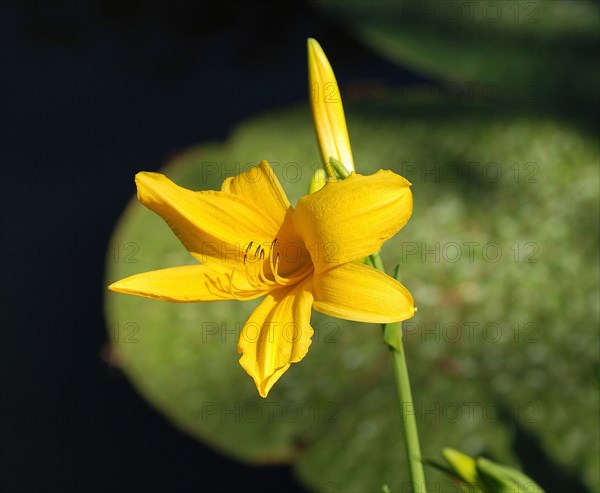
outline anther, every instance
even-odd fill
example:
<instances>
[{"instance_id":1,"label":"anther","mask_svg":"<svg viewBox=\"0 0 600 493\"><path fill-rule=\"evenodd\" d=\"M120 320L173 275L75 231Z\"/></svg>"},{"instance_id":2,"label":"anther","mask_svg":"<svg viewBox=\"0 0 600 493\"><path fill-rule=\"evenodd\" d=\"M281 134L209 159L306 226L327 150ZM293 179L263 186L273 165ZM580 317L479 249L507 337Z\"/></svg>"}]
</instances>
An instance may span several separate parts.
<instances>
[{"instance_id":1,"label":"anther","mask_svg":"<svg viewBox=\"0 0 600 493\"><path fill-rule=\"evenodd\" d=\"M250 249L252 247L253 241L251 241L247 247L245 251L247 253Z\"/></svg>"}]
</instances>

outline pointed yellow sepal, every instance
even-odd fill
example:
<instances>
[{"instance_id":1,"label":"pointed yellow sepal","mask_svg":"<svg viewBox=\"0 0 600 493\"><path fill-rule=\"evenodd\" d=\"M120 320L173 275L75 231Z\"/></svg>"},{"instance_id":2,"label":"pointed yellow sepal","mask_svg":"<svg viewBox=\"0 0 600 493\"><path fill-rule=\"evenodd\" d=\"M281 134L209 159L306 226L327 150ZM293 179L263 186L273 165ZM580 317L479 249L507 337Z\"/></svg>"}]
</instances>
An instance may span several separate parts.
<instances>
[{"instance_id":1,"label":"pointed yellow sepal","mask_svg":"<svg viewBox=\"0 0 600 493\"><path fill-rule=\"evenodd\" d=\"M332 69L320 45L315 39L308 38L309 89L312 112L319 146L324 166L328 167L332 158L343 164L349 174L354 171L354 165L340 92Z\"/></svg>"},{"instance_id":2,"label":"pointed yellow sepal","mask_svg":"<svg viewBox=\"0 0 600 493\"><path fill-rule=\"evenodd\" d=\"M313 175L309 187L309 194L314 193L322 189L325 185L327 181L327 174L323 168L318 168Z\"/></svg>"}]
</instances>

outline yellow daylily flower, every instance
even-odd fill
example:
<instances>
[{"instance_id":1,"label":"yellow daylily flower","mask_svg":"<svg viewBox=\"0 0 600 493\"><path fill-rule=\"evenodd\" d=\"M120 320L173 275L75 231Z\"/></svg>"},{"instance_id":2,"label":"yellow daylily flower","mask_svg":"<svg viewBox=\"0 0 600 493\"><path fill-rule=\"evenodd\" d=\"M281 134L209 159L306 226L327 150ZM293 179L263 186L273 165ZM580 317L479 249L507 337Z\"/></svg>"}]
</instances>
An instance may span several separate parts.
<instances>
[{"instance_id":1,"label":"yellow daylily flower","mask_svg":"<svg viewBox=\"0 0 600 493\"><path fill-rule=\"evenodd\" d=\"M354 164L344 112L340 93L334 73L330 64L320 45L315 39L309 38L308 43L309 90L314 124L323 163L328 167L332 158L342 164L349 173L354 171Z\"/></svg>"},{"instance_id":2,"label":"yellow daylily flower","mask_svg":"<svg viewBox=\"0 0 600 493\"><path fill-rule=\"evenodd\" d=\"M327 183L321 190L301 198L295 210L290 204L278 180L267 162L263 161L238 176L227 178L219 191L191 191L178 186L162 174L143 172L136 174L138 199L165 220L193 257L202 263L141 273L116 282L108 287L113 291L175 302L198 302L265 297L242 328L238 344L241 365L253 379L261 396L265 398L275 383L291 365L303 359L310 347L313 330L310 324L311 307L324 314L361 322L388 323L409 319L415 312L412 296L402 284L376 269L355 261L376 252L382 244L405 225L412 213L412 195L406 179L390 171L380 171L368 177L352 173L346 180Z\"/></svg>"}]
</instances>

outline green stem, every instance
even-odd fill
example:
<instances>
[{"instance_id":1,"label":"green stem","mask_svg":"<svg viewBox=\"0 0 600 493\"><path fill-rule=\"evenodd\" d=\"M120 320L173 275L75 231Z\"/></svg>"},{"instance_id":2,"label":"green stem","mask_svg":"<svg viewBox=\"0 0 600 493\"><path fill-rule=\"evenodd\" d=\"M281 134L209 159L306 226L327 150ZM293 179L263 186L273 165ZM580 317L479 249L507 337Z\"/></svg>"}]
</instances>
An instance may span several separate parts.
<instances>
[{"instance_id":1,"label":"green stem","mask_svg":"<svg viewBox=\"0 0 600 493\"><path fill-rule=\"evenodd\" d=\"M409 465L409 469L413 493L426 492L426 486L417 427L416 418L411 389L405 353L401 342L399 349L390 346L390 349L396 384L397 393L400 407L405 444L406 451ZM398 325L397 331L401 330L399 323L386 325L386 332L391 325Z\"/></svg>"},{"instance_id":2,"label":"green stem","mask_svg":"<svg viewBox=\"0 0 600 493\"><path fill-rule=\"evenodd\" d=\"M384 266L378 251L377 253L370 255L369 258L375 268L383 272L385 272Z\"/></svg>"},{"instance_id":3,"label":"green stem","mask_svg":"<svg viewBox=\"0 0 600 493\"><path fill-rule=\"evenodd\" d=\"M390 349L398 399L399 403L406 451L409 467L409 472L413 493L423 493L427 492L421 453L414 406L407 365L402 338L402 327L401 322L384 324L384 340ZM379 252L369 256L373 264L378 270L385 272ZM398 267L393 277L398 278Z\"/></svg>"}]
</instances>

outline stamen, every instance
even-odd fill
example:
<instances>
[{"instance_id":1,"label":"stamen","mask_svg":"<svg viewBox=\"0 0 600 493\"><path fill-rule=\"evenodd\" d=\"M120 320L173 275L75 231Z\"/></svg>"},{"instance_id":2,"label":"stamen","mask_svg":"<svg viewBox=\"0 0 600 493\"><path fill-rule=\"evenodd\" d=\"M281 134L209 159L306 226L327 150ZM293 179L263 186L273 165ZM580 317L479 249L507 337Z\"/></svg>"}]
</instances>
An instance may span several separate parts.
<instances>
[{"instance_id":1,"label":"stamen","mask_svg":"<svg viewBox=\"0 0 600 493\"><path fill-rule=\"evenodd\" d=\"M276 247L278 240L276 237L271 243L268 250L262 244L252 241L248 244L244 251L243 260L245 275L245 282L255 289L254 296L260 293L263 293L273 287L293 284L304 278L312 266L308 264L303 265L299 271L293 272L284 277L279 274L279 270L282 260L281 253L276 251ZM247 286L244 291L236 288L233 278L235 272L235 268L230 279L229 291L235 299L240 299L247 298L249 294L243 294L247 290Z\"/></svg>"},{"instance_id":2,"label":"stamen","mask_svg":"<svg viewBox=\"0 0 600 493\"><path fill-rule=\"evenodd\" d=\"M274 264L273 273L275 280L277 284L286 285L290 283L290 280L282 277L278 274L278 270L280 262L280 256L279 251L276 256Z\"/></svg>"},{"instance_id":3,"label":"stamen","mask_svg":"<svg viewBox=\"0 0 600 493\"><path fill-rule=\"evenodd\" d=\"M222 294L227 291L223 287L222 282L220 278L215 279L209 276L207 276L205 280L205 285L210 293L218 296L224 299L228 299Z\"/></svg>"},{"instance_id":4,"label":"stamen","mask_svg":"<svg viewBox=\"0 0 600 493\"><path fill-rule=\"evenodd\" d=\"M239 300L238 296L237 296L233 285L233 281L235 272L235 268L234 266L230 275L229 282L229 291L232 295L234 299Z\"/></svg>"},{"instance_id":5,"label":"stamen","mask_svg":"<svg viewBox=\"0 0 600 493\"><path fill-rule=\"evenodd\" d=\"M242 294L241 290L237 290L234 284L234 279L235 269L234 267L230 276L229 283L229 291L234 299L241 301L252 299L256 293L250 292L246 294Z\"/></svg>"}]
</instances>

